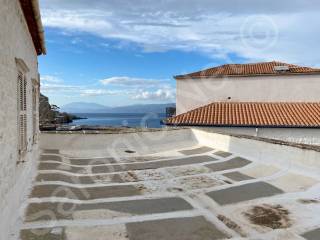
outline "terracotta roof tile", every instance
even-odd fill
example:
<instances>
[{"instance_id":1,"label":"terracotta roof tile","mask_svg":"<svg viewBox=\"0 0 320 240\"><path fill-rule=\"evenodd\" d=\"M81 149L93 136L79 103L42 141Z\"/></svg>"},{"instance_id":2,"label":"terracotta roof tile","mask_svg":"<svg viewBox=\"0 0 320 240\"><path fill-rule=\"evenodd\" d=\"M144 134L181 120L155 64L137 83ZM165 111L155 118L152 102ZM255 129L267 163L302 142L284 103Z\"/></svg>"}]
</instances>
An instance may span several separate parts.
<instances>
[{"instance_id":1,"label":"terracotta roof tile","mask_svg":"<svg viewBox=\"0 0 320 240\"><path fill-rule=\"evenodd\" d=\"M192 125L199 126L229 126L270 127L320 127L320 103L276 103L238 102L216 102L193 110L183 114L167 119L167 125L173 125L188 126Z\"/></svg>"},{"instance_id":2,"label":"terracotta roof tile","mask_svg":"<svg viewBox=\"0 0 320 240\"><path fill-rule=\"evenodd\" d=\"M268 75L274 75L297 74L316 74L316 73L320 74L320 69L316 68L304 67L296 65L273 61L274 62L267 62L247 64L228 64L216 67L211 68L204 70L188 74L175 76L176 79L179 80L189 78L203 78L213 77L236 76L245 76ZM280 72L275 70L275 66L288 66L290 70Z\"/></svg>"}]
</instances>

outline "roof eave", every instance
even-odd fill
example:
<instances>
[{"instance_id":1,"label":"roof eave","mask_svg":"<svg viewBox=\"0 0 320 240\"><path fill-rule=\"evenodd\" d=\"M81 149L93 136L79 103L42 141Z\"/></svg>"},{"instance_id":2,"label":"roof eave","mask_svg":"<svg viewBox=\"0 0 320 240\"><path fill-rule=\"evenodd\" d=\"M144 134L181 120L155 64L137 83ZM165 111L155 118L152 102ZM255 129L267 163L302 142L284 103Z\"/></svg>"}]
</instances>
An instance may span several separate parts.
<instances>
[{"instance_id":1,"label":"roof eave","mask_svg":"<svg viewBox=\"0 0 320 240\"><path fill-rule=\"evenodd\" d=\"M35 18L37 24L38 32L40 40L41 48L41 52L38 52L38 55L46 55L47 52L45 43L45 39L44 30L41 18L40 8L38 0L30 0L32 1L32 5L35 15L34 14Z\"/></svg>"},{"instance_id":2,"label":"roof eave","mask_svg":"<svg viewBox=\"0 0 320 240\"><path fill-rule=\"evenodd\" d=\"M236 77L250 77L269 76L283 76L302 75L320 75L320 71L318 72L300 73L288 73L270 74L260 74L234 75L221 75L203 76L199 77L187 76L182 75L174 76L174 79L178 80L197 79L201 79L220 78L226 78L231 77L229 78Z\"/></svg>"},{"instance_id":3,"label":"roof eave","mask_svg":"<svg viewBox=\"0 0 320 240\"><path fill-rule=\"evenodd\" d=\"M32 38L37 55L45 55L46 53L45 39L43 25L41 19L40 9L38 0L20 0L20 2L25 18L30 33ZM32 16L32 18L29 17Z\"/></svg>"},{"instance_id":4,"label":"roof eave","mask_svg":"<svg viewBox=\"0 0 320 240\"><path fill-rule=\"evenodd\" d=\"M166 125L170 126L189 127L215 127L228 128L232 127L247 128L295 128L304 129L302 128L309 129L320 129L320 125L318 126L314 126L296 125L246 125L228 124L202 124L184 123L166 123Z\"/></svg>"}]
</instances>

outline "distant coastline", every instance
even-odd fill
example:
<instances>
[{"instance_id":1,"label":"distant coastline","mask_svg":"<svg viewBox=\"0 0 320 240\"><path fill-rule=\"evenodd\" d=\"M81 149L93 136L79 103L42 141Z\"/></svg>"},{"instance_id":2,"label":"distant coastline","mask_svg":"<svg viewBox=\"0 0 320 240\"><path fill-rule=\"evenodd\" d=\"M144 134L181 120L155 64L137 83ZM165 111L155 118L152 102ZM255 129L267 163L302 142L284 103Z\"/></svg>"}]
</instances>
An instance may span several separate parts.
<instances>
[{"instance_id":1,"label":"distant coastline","mask_svg":"<svg viewBox=\"0 0 320 240\"><path fill-rule=\"evenodd\" d=\"M166 113L74 113L80 119L76 119L72 122L67 125L74 126L95 126L116 127L151 128L162 128L162 120L166 118Z\"/></svg>"},{"instance_id":2,"label":"distant coastline","mask_svg":"<svg viewBox=\"0 0 320 240\"><path fill-rule=\"evenodd\" d=\"M162 122L167 116L167 110L174 111L175 113L175 103L153 104L141 104L117 107L110 107L94 103L79 102L75 103L71 103L61 107L49 104L48 98L42 95L42 104L41 111L42 115L40 127L42 131L65 129L76 130L80 129L108 127L113 128L163 128Z\"/></svg>"},{"instance_id":3,"label":"distant coastline","mask_svg":"<svg viewBox=\"0 0 320 240\"><path fill-rule=\"evenodd\" d=\"M100 104L95 103L79 102L74 102L60 107L60 111L70 113L68 114L87 113L91 113L95 114L96 113L109 114L113 113L118 114L130 114L128 113L138 114L151 113L149 112L156 113L166 113L166 109L169 108L175 108L176 104L175 103L153 104L139 104L126 106L114 107L105 106Z\"/></svg>"}]
</instances>

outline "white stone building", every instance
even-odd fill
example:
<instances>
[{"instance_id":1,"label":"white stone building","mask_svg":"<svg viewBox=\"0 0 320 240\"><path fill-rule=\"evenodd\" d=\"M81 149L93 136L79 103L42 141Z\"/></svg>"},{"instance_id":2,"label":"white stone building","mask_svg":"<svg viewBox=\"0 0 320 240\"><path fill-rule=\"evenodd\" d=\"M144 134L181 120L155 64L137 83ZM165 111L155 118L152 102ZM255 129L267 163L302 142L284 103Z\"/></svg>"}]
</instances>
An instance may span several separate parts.
<instances>
[{"instance_id":1,"label":"white stone building","mask_svg":"<svg viewBox=\"0 0 320 240\"><path fill-rule=\"evenodd\" d=\"M303 143L320 145L320 69L300 66L278 62L266 62L250 64L228 64L185 75L176 76L177 84L177 116L168 120L168 125L210 127L210 130L226 133L243 134Z\"/></svg>"},{"instance_id":2,"label":"white stone building","mask_svg":"<svg viewBox=\"0 0 320 240\"><path fill-rule=\"evenodd\" d=\"M27 190L28 182L32 180L32 172L38 156L38 100L39 90L38 55L45 54L45 50L43 30L40 18L39 6L37 0L0 0L0 197L0 217L1 221L0 228L0 239L8 239L7 236L10 227L15 221L12 216L18 211L22 197Z\"/></svg>"}]
</instances>

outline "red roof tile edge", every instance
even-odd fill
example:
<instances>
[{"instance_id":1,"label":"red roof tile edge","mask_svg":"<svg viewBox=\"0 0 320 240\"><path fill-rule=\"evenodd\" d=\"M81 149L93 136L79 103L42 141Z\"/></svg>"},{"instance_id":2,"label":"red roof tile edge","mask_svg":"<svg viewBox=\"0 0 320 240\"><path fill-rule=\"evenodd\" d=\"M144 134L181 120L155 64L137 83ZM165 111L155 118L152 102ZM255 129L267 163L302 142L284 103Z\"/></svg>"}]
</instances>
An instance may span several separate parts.
<instances>
[{"instance_id":1,"label":"red roof tile edge","mask_svg":"<svg viewBox=\"0 0 320 240\"><path fill-rule=\"evenodd\" d=\"M183 75L178 75L173 77L177 80L189 79L206 78L232 77L236 76L249 77L257 76L290 75L313 74L320 74L320 69L316 68L306 67L285 63L276 61L270 62L251 63L245 64L227 64L195 72ZM280 67L278 66L288 67L288 71L279 71L275 70L275 67Z\"/></svg>"},{"instance_id":2,"label":"red roof tile edge","mask_svg":"<svg viewBox=\"0 0 320 240\"><path fill-rule=\"evenodd\" d=\"M166 121L166 125L181 126L233 127L258 127L281 128L320 128L320 102L312 103L292 103L284 102L280 103L236 102L216 102L190 111L168 119Z\"/></svg>"}]
</instances>

